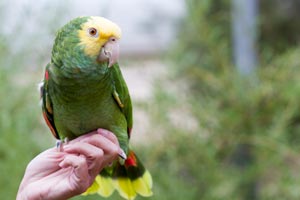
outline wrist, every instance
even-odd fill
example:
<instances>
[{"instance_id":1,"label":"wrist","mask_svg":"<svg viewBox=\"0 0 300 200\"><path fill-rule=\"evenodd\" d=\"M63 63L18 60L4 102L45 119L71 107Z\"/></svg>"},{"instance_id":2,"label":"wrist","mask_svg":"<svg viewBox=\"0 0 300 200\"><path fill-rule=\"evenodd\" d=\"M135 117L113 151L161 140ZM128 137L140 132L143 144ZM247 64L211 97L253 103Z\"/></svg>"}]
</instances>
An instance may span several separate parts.
<instances>
[{"instance_id":1,"label":"wrist","mask_svg":"<svg viewBox=\"0 0 300 200\"><path fill-rule=\"evenodd\" d=\"M21 184L21 186L19 189L16 200L46 200L43 197L43 195L41 193L37 192L37 190L30 184L24 187L22 187L23 184Z\"/></svg>"},{"instance_id":2,"label":"wrist","mask_svg":"<svg viewBox=\"0 0 300 200\"><path fill-rule=\"evenodd\" d=\"M29 191L22 189L24 190L18 191L18 192L16 200L40 200L43 198L40 198L36 195L32 194L34 193L28 192Z\"/></svg>"}]
</instances>

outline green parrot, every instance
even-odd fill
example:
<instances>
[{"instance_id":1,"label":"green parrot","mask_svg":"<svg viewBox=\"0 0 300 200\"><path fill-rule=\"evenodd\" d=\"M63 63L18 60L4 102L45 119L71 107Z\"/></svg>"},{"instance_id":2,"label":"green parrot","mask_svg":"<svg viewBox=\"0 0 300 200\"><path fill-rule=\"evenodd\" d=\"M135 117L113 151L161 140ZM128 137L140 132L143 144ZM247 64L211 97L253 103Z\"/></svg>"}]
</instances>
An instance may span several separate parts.
<instances>
[{"instance_id":1,"label":"green parrot","mask_svg":"<svg viewBox=\"0 0 300 200\"><path fill-rule=\"evenodd\" d=\"M152 179L149 171L145 169L140 161L135 154L129 147L129 141L133 123L132 114L132 106L130 97L127 86L118 64L119 48L118 42L121 37L121 29L114 23L102 17L90 16L74 18L61 28L57 33L52 52L51 62L46 66L44 78L41 87L41 92L43 116L53 135L60 141L71 140L79 136L97 129L102 128L109 130L115 134L118 139L120 146L127 155L120 155L123 159L116 161L110 166L103 169L92 185L84 194L90 194L97 193L102 196L107 197L111 195L115 189L120 195L126 199L134 199L138 193L143 196L152 196Z\"/></svg>"}]
</instances>

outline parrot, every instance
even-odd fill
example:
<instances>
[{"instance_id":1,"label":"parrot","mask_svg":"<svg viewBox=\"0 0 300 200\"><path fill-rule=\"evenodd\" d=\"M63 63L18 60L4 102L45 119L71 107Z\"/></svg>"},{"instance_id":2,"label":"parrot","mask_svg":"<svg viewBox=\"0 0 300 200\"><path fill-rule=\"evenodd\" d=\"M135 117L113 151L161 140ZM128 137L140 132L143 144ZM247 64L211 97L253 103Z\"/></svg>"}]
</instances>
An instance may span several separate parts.
<instances>
[{"instance_id":1,"label":"parrot","mask_svg":"<svg viewBox=\"0 0 300 200\"><path fill-rule=\"evenodd\" d=\"M133 124L132 107L130 95L125 81L118 63L119 55L119 42L121 38L121 29L117 24L105 18L98 16L82 16L71 20L63 26L57 31L52 50L51 58L50 62L46 65L43 80L40 87L42 108L43 117L51 132L61 146L68 141L99 128L107 129L115 134L119 142L120 147L126 155L120 155L118 159L109 166L105 167L95 179L93 183L82 195L97 194L103 197L110 197L116 189L120 196L126 199L134 199L138 194L145 197L149 197L153 194L152 189L152 176L129 146L129 141Z\"/></svg>"}]
</instances>

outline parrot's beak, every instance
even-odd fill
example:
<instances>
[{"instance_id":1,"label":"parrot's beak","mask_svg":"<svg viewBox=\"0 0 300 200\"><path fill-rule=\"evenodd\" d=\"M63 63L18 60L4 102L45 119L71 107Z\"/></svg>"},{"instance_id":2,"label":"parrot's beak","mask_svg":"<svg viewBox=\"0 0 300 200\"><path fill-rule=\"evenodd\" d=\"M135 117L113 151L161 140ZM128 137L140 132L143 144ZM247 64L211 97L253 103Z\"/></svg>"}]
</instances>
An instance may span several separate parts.
<instances>
[{"instance_id":1,"label":"parrot's beak","mask_svg":"<svg viewBox=\"0 0 300 200\"><path fill-rule=\"evenodd\" d=\"M100 53L98 57L98 61L101 62L107 62L108 60L108 67L110 67L114 65L114 64L118 62L119 54L119 43L117 39L115 37L111 37L102 47Z\"/></svg>"}]
</instances>

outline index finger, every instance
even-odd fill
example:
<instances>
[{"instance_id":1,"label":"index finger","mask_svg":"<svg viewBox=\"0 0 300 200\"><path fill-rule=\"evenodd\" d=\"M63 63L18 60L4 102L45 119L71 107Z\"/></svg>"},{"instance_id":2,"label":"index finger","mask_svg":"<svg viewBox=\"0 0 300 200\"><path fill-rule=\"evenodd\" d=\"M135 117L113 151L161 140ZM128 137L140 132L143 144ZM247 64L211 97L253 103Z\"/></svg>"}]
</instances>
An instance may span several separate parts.
<instances>
[{"instance_id":1,"label":"index finger","mask_svg":"<svg viewBox=\"0 0 300 200\"><path fill-rule=\"evenodd\" d=\"M119 143L117 138L114 133L113 133L110 131L105 129L99 128L98 130L97 128L97 133L98 133L105 137L118 146L119 146Z\"/></svg>"},{"instance_id":2,"label":"index finger","mask_svg":"<svg viewBox=\"0 0 300 200\"><path fill-rule=\"evenodd\" d=\"M118 146L119 146L119 143L117 138L114 133L111 132L111 131L104 129L100 128L96 130L85 134L80 136L75 139L70 141L70 143L78 142L86 139L86 138L90 137L95 134L100 134L105 137Z\"/></svg>"},{"instance_id":3,"label":"index finger","mask_svg":"<svg viewBox=\"0 0 300 200\"><path fill-rule=\"evenodd\" d=\"M69 142L70 143L72 144L73 143L79 142L86 138L90 137L95 134L98 134L97 130L90 132L80 136L74 139Z\"/></svg>"}]
</instances>

